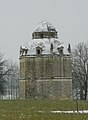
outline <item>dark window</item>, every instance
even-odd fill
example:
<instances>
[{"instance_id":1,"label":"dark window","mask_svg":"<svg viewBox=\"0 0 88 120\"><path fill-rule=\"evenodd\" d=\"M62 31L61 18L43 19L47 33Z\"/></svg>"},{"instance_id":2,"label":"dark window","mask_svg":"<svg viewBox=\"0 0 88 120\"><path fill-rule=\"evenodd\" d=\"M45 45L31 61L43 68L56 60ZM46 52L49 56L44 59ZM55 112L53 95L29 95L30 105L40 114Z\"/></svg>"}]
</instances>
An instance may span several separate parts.
<instances>
[{"instance_id":1,"label":"dark window","mask_svg":"<svg viewBox=\"0 0 88 120\"><path fill-rule=\"evenodd\" d=\"M43 38L43 34L41 34L40 37Z\"/></svg>"},{"instance_id":2,"label":"dark window","mask_svg":"<svg viewBox=\"0 0 88 120\"><path fill-rule=\"evenodd\" d=\"M54 34L52 34L52 37L54 37Z\"/></svg>"},{"instance_id":3,"label":"dark window","mask_svg":"<svg viewBox=\"0 0 88 120\"><path fill-rule=\"evenodd\" d=\"M40 50L37 50L37 54L39 55L41 53Z\"/></svg>"}]
</instances>

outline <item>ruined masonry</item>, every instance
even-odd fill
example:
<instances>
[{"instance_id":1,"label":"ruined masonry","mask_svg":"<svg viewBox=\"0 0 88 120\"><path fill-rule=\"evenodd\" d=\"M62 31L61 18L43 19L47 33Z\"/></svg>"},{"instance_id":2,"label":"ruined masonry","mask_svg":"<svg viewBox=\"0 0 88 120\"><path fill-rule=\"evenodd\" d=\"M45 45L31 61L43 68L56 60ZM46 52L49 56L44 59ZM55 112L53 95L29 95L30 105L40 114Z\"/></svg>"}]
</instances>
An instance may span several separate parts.
<instances>
[{"instance_id":1,"label":"ruined masonry","mask_svg":"<svg viewBox=\"0 0 88 120\"><path fill-rule=\"evenodd\" d=\"M44 22L39 23L35 30L32 34L32 39L31 39L26 47L20 47L20 59L19 57L20 63L20 75L19 80L20 98L22 99L40 97L53 97L64 98L68 98L68 99L72 97L71 92L72 94L72 81L71 64L71 60L70 56L71 50L70 44L68 44L68 46L65 50L64 46L59 39L57 30L55 28L52 24L46 21L42 21Z\"/></svg>"}]
</instances>

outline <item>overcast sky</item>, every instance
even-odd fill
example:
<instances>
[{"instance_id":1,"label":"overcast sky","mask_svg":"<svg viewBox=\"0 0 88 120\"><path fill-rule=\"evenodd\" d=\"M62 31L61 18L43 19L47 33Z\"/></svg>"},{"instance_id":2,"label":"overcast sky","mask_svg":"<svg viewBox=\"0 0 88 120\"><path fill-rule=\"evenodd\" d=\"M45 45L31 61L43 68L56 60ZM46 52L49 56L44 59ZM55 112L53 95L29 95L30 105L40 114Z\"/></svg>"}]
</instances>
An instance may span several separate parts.
<instances>
[{"instance_id":1,"label":"overcast sky","mask_svg":"<svg viewBox=\"0 0 88 120\"><path fill-rule=\"evenodd\" d=\"M39 23L44 20L51 22L58 31L59 33L60 40L63 41L66 46L70 42L72 47L79 42L88 40L88 0L0 0L0 52L4 53L5 58L10 59L16 61L18 61L19 57L19 48L22 44L23 47L28 42L30 42L31 36L31 34L35 29L38 24Z\"/></svg>"}]
</instances>

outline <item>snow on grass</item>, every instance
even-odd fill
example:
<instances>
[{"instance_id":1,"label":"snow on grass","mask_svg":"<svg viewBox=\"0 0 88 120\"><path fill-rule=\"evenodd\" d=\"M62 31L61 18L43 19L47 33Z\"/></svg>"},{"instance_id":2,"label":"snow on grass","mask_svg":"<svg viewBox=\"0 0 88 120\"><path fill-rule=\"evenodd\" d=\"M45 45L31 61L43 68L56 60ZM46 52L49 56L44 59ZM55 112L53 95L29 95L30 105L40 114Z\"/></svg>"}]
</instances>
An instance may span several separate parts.
<instances>
[{"instance_id":1,"label":"snow on grass","mask_svg":"<svg viewBox=\"0 0 88 120\"><path fill-rule=\"evenodd\" d=\"M88 110L81 110L77 111L50 111L50 113L63 113L67 114L68 112L68 114L72 113L76 114L74 113L82 113L80 114L84 113L82 114L86 113L87 115L88 111ZM46 113L43 111L39 111L39 113Z\"/></svg>"},{"instance_id":2,"label":"snow on grass","mask_svg":"<svg viewBox=\"0 0 88 120\"><path fill-rule=\"evenodd\" d=\"M51 113L88 113L88 110L80 110L78 111L51 111Z\"/></svg>"}]
</instances>

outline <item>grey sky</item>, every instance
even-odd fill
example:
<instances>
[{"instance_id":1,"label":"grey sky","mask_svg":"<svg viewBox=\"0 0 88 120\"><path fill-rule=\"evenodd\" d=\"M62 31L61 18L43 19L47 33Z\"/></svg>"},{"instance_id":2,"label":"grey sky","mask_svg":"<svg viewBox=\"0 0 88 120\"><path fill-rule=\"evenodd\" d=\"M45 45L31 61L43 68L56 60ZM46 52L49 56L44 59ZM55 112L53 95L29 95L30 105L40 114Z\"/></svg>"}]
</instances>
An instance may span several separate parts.
<instances>
[{"instance_id":1,"label":"grey sky","mask_svg":"<svg viewBox=\"0 0 88 120\"><path fill-rule=\"evenodd\" d=\"M0 51L3 53L5 53L5 58L11 59L15 61L18 61L19 57L19 48L21 45L25 45L26 43L30 41L32 31L35 29L39 22L46 20L50 22L55 26L58 31L60 35L60 40L64 42L66 46L69 42L73 48L75 44L81 41L87 41L88 39L88 0L0 0Z\"/></svg>"}]
</instances>

